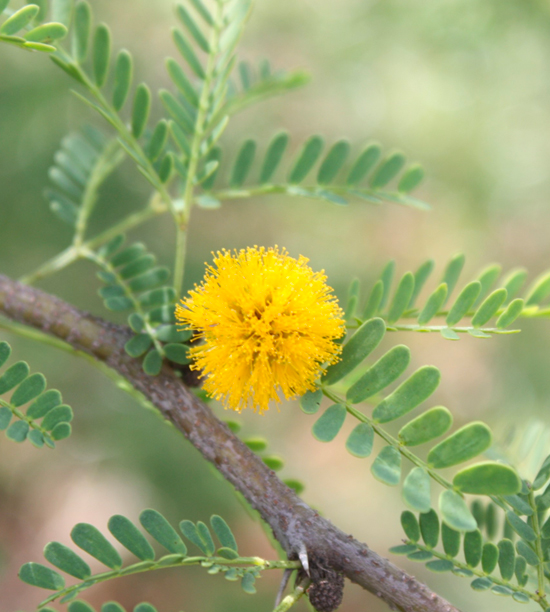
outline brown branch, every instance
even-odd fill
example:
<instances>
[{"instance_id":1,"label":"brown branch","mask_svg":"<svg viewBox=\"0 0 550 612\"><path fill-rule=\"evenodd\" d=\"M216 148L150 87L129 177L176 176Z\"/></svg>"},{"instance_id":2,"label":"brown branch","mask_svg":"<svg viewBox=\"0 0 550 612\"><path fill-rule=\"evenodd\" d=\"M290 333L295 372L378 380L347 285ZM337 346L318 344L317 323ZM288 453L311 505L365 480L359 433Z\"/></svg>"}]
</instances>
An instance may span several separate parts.
<instances>
[{"instance_id":1,"label":"brown branch","mask_svg":"<svg viewBox=\"0 0 550 612\"><path fill-rule=\"evenodd\" d=\"M104 362L123 376L162 412L185 436L251 504L268 524L290 558L296 558L301 547L305 546L311 559L344 575L389 604L390 608L410 612L459 612L455 608L427 587L349 535L345 534L312 509L289 488L214 415L207 406L194 396L168 366L164 366L159 376L151 377L144 374L139 360L130 357L123 351L123 345L133 333L127 328L115 325L81 311L58 298L0 275L0 313L11 319L41 330L63 340L77 350L85 352Z\"/></svg>"}]
</instances>

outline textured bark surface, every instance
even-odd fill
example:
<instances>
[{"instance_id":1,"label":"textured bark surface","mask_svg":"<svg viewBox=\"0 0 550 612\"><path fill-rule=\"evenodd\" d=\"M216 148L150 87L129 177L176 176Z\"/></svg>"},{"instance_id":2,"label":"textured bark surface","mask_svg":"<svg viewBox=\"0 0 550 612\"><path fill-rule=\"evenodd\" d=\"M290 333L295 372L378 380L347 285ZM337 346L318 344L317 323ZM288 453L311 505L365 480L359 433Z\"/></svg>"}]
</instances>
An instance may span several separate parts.
<instances>
[{"instance_id":1,"label":"textured bark surface","mask_svg":"<svg viewBox=\"0 0 550 612\"><path fill-rule=\"evenodd\" d=\"M339 572L388 603L390 608L407 612L459 612L456 608L422 584L351 536L344 533L312 509L289 488L214 415L207 406L191 393L172 369L165 364L159 376L151 377L143 373L140 360L129 357L122 347L132 334L128 328L115 325L81 311L58 298L0 275L0 315L48 333L64 341L77 350L85 352L104 362L123 376L170 420L208 461L212 462L223 476L241 493L271 527L275 536L291 558L295 558L302 547L306 548L309 556L321 566Z\"/></svg>"}]
</instances>

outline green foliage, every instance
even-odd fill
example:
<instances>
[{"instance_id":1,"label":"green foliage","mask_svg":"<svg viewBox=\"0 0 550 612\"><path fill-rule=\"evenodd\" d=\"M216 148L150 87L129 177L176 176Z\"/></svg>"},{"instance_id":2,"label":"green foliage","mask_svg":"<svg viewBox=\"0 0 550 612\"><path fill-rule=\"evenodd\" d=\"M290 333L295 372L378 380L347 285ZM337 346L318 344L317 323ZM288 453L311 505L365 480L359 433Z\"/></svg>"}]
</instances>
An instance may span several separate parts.
<instances>
[{"instance_id":1,"label":"green foliage","mask_svg":"<svg viewBox=\"0 0 550 612\"><path fill-rule=\"evenodd\" d=\"M399 153L389 155L374 168L380 154L379 145L369 145L351 165L346 164L350 146L347 141L339 141L333 144L323 157L324 140L319 134L309 138L288 165L286 179L275 180L279 169L284 160L290 137L285 131L274 135L266 148L262 160L258 162L258 177L251 181L245 181L252 171L258 147L256 141L249 139L242 143L230 174L229 185L225 186L222 179L222 174L217 168L214 177L203 186L210 196L220 200L237 199L254 195L282 194L290 196L316 199L344 206L352 199L378 204L385 200L422 209L429 208L426 204L407 195L418 184L407 179L411 172L418 174L418 165L411 166L402 176L397 189L388 191L384 189L401 171L405 163L405 157ZM302 185L317 164L318 168L314 180ZM373 170L368 187L362 184L371 170ZM221 163L222 151L218 147L215 160ZM372 165L366 166L365 156L369 151ZM374 150L379 151L375 160L372 154Z\"/></svg>"},{"instance_id":2,"label":"green foliage","mask_svg":"<svg viewBox=\"0 0 550 612\"><path fill-rule=\"evenodd\" d=\"M27 363L23 361L18 361L8 366L8 361L11 354L11 346L6 342L0 342L0 368L5 368L0 377L0 430L5 431L6 437L11 440L18 443L28 440L38 449L44 446L55 448L55 442L67 438L71 433L71 427L70 422L73 417L72 409L67 405L62 403L62 397L59 391L52 389L46 389L46 379L41 373L30 374L30 369ZM12 396L8 399L2 398L8 393Z\"/></svg>"},{"instance_id":3,"label":"green foliage","mask_svg":"<svg viewBox=\"0 0 550 612\"><path fill-rule=\"evenodd\" d=\"M67 35L67 28L63 23L59 23L54 14L52 17L53 21L43 23L45 16L45 11L41 9L40 3L34 4L29 3L18 9L10 9L10 0L1 0L0 5L0 42L14 45L29 50L50 53L55 51L54 41L62 39Z\"/></svg>"},{"instance_id":4,"label":"green foliage","mask_svg":"<svg viewBox=\"0 0 550 612\"><path fill-rule=\"evenodd\" d=\"M156 258L148 252L142 243L135 243L124 247L124 236L118 236L95 253L89 252L87 257L101 267L98 277L106 284L99 291L107 309L113 311L132 311L127 320L135 334L125 345L126 352L133 357L140 357L144 354L143 368L149 375L156 375L161 371L163 357L180 365L189 363L187 342L191 339L192 331L177 326L174 313L176 297L174 288L165 284L170 274L168 268L156 266Z\"/></svg>"},{"instance_id":5,"label":"green foliage","mask_svg":"<svg viewBox=\"0 0 550 612\"><path fill-rule=\"evenodd\" d=\"M130 553L140 561L123 567L123 559L106 537L94 526L83 523L77 524L70 533L75 545L111 570L93 574L85 560L70 548L58 542L51 542L44 548L44 557L56 570L50 568L40 563L26 563L20 568L19 576L22 581L33 586L55 592L38 605L41 610L49 603L58 599L63 603L70 601L68 612L85 612L93 609L84 602L74 599L81 593L92 586L120 576L168 568L196 565L204 567L211 574L221 573L230 581L240 579L243 590L247 593L255 593L254 582L263 570L278 567L284 567L287 562L271 562L255 557L243 557L239 554L236 539L230 528L223 518L217 515L211 517L210 522L217 544L208 526L204 522L193 523L187 520L180 522L180 531L191 544L199 549L201 554L190 556L181 537L165 518L156 510L148 509L141 513L139 519L143 528L155 541L168 551L168 555L159 556L140 529L124 516L115 515L108 521L108 528L112 536ZM122 608L114 602L110 602L102 607L101 612L119 612ZM78 579L77 583L66 587L63 575L55 570ZM133 610L142 612L155 609L149 604L140 604Z\"/></svg>"},{"instance_id":6,"label":"green foliage","mask_svg":"<svg viewBox=\"0 0 550 612\"><path fill-rule=\"evenodd\" d=\"M50 168L48 174L53 187L44 192L53 213L63 221L75 229L75 233L82 238L90 215L97 201L99 187L116 168L124 157L116 140L109 141L100 131L90 126L86 126L79 131L67 135L61 143L61 147L54 157L54 165Z\"/></svg>"},{"instance_id":7,"label":"green foliage","mask_svg":"<svg viewBox=\"0 0 550 612\"><path fill-rule=\"evenodd\" d=\"M523 293L523 297L517 297L527 277L525 270L513 270L501 279L501 267L495 263L480 271L476 278L462 287L455 298L450 297L458 284L465 260L463 255L457 255L450 260L438 285L428 294L422 305L418 305L419 298L435 266L432 259L421 264L415 273L407 272L400 278L392 296L392 288L395 272L395 263L390 261L372 288L367 298L361 315L357 315L357 305L347 318L351 326L360 325L375 316L383 319L389 331L439 332L447 340L458 340L461 332L476 338L488 338L494 335L515 333L520 330L508 329L519 317L550 317L548 301L550 294L548 274L541 275ZM442 324L431 324L433 318L443 318ZM492 327L486 327L491 320L495 320ZM464 319L471 319L470 324L465 324Z\"/></svg>"},{"instance_id":8,"label":"green foliage","mask_svg":"<svg viewBox=\"0 0 550 612\"><path fill-rule=\"evenodd\" d=\"M448 527L461 531L476 530L476 521L463 497L465 493L513 497L522 490L522 482L513 468L494 461L485 461L461 468L450 483L438 470L466 463L488 450L492 442L492 434L486 424L478 422L470 423L452 433L430 448L425 460L410 449L431 442L446 434L452 426L452 415L446 407L438 406L429 409L402 425L396 438L382 426L401 419L430 398L440 383L440 371L432 366L422 366L384 396L383 392L403 375L410 361L410 350L404 345L393 347L373 363L366 363L385 335L386 326L382 318L374 318L365 322L347 338L342 349L342 360L328 367L316 390L307 393L299 400L305 414L314 414L318 412L323 394L333 402L317 419L312 430L314 437L321 442L331 442L338 435L348 414L359 421L347 438L346 449L354 456L364 458L371 455L375 433L386 443L375 457L371 467L372 473L376 479L389 486L397 486L403 478L403 458L414 464L403 482L403 500L410 509L424 513L431 511L431 480L443 487L439 501L440 512ZM370 416L355 406L366 400L375 406ZM412 295L410 282L406 281L408 288L406 292L396 291L409 301ZM545 482L546 472L543 468L538 481ZM474 297L468 299L472 304L479 294L479 287ZM390 278L386 268L385 279ZM349 294L355 295L355 288ZM395 298L390 309L394 308Z\"/></svg>"}]
</instances>

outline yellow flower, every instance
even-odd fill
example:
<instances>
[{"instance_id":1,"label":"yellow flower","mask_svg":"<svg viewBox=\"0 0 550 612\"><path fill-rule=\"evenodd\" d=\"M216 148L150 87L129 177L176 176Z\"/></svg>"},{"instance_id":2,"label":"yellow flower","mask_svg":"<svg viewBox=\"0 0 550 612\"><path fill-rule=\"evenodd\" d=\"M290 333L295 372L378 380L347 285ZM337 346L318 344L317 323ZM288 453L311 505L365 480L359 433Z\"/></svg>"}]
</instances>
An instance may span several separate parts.
<instances>
[{"instance_id":1,"label":"yellow flower","mask_svg":"<svg viewBox=\"0 0 550 612\"><path fill-rule=\"evenodd\" d=\"M191 349L192 369L201 370L205 378L204 387L209 394L239 412L247 406L262 412L268 409L270 399L280 403L278 392L291 399L313 389L315 381L323 371L323 365L336 362L341 348L334 341L344 334L343 314L325 281L324 272L313 272L302 255L296 261L284 249L255 247L233 253L225 250L216 254L213 266L209 266L204 279L176 309L176 317L180 323L190 326L196 333L194 340L203 340Z\"/></svg>"}]
</instances>

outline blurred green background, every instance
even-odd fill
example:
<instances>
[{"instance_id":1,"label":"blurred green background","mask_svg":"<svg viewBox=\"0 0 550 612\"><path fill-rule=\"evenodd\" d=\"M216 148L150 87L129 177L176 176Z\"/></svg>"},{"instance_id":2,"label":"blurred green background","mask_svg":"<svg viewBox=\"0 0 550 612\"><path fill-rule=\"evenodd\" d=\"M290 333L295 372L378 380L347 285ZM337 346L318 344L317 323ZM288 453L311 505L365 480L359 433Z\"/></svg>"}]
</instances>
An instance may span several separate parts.
<instances>
[{"instance_id":1,"label":"blurred green background","mask_svg":"<svg viewBox=\"0 0 550 612\"><path fill-rule=\"evenodd\" d=\"M305 68L313 74L312 84L284 98L268 101L235 118L224 139L229 150L250 135L264 141L280 127L290 130L294 149L311 133L321 132L329 141L348 136L357 147L374 138L390 149L398 147L426 167L428 179L416 194L433 205L432 213L424 213L390 204L376 207L360 203L346 207L280 198L229 203L219 211L194 211L185 286L198 282L213 249L276 244L310 258L313 269L325 268L331 285L343 299L350 279L359 277L367 289L388 259L396 258L399 273L416 268L425 258L434 257L440 274L447 260L459 250L468 254L464 280L491 262L528 267L533 276L548 267L550 256L550 1L542 0L258 0L241 47L241 57L255 62L267 56L276 68ZM0 612L31 611L44 594L18 583L16 571L23 562L41 559L41 550L50 539L69 543L69 529L79 521L90 522L103 529L109 516L118 512L135 519L142 508L155 507L176 523L183 518L201 521L218 512L233 525L243 553L271 557L275 554L261 531L240 506L229 485L219 479L180 435L143 409L88 364L1 331L14 348L15 356L29 360L34 371L42 371L75 409L74 435L54 452L0 440ZM3 46L0 57L0 271L15 278L28 272L67 246L71 234L49 211L42 194L53 155L63 135L87 121L106 128L68 92L74 84L46 58ZM483 341L466 336L454 344L434 335L390 335L384 347L403 342L412 346L414 366L432 363L442 369L443 379L435 400L449 407L459 424L474 417L488 421L503 436L507 428L542 430L548 413L550 324L544 321L521 322L522 334ZM344 451L344 432L329 446L316 442L310 434L311 420L290 403L263 416L242 414L243 434L269 436L271 450L287 460L283 476L303 479L307 486L303 497L339 526L383 554L402 539L399 516L403 507L399 494L371 478L368 460L354 459ZM162 612L270 611L280 575L267 575L258 583L258 596L247 596L235 585L194 568L121 579L90 590L87 599L95 605L114 598L129 607L148 599ZM91 0L97 19L112 26L115 48L128 47L136 57L136 75L154 88L170 86L162 59L175 53L169 32L175 20L169 0ZM128 161L105 186L95 219L98 227L144 205L149 195L148 185ZM471 591L461 578L431 574L422 567L395 557L394 561L420 578L465 611L512 610L517 604ZM99 285L92 266L81 262L39 285L96 314L108 317L96 292ZM145 241L163 263L171 263L173 235L170 219L166 216L131 234ZM387 610L387 606L353 585L347 585L342 612ZM160 104L155 100L154 113L160 116Z\"/></svg>"}]
</instances>

